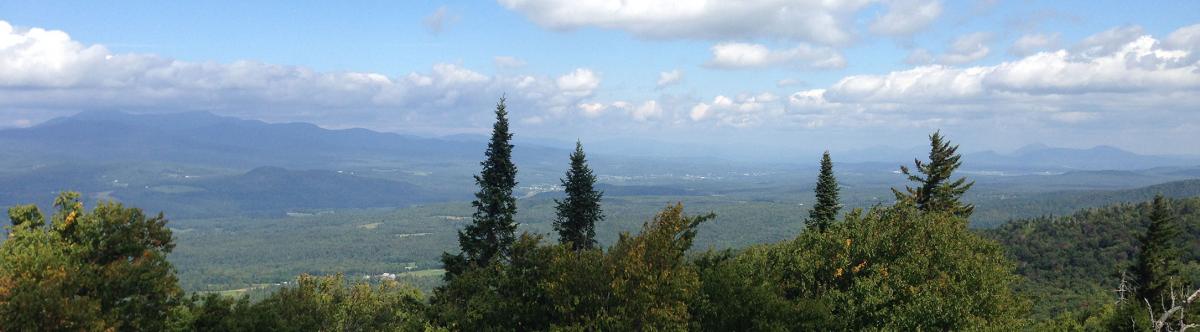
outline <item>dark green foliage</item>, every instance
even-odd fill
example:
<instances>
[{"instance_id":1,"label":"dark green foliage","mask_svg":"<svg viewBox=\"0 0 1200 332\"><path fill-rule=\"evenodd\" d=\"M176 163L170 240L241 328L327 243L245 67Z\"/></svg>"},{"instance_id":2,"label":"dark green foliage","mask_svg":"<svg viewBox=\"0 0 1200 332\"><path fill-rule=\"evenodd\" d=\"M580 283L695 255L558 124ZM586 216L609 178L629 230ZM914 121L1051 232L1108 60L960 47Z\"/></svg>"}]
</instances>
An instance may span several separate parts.
<instances>
[{"instance_id":1,"label":"dark green foliage","mask_svg":"<svg viewBox=\"0 0 1200 332\"><path fill-rule=\"evenodd\" d=\"M567 196L562 201L555 199L556 217L554 221L554 228L558 232L560 243L570 244L574 250L581 250L594 248L596 244L595 237L595 223L605 219L600 204L603 193L594 189L596 177L588 166L581 143L577 141L575 150L570 157L570 167L565 178L559 179Z\"/></svg>"},{"instance_id":2,"label":"dark green foliage","mask_svg":"<svg viewBox=\"0 0 1200 332\"><path fill-rule=\"evenodd\" d=\"M689 304L692 318L691 330L700 331L816 331L833 329L832 317L826 304L816 300L788 300L776 284L745 276L756 275L752 265L738 263L733 252L727 250L719 252L710 251L693 260L701 279L701 295Z\"/></svg>"},{"instance_id":3,"label":"dark green foliage","mask_svg":"<svg viewBox=\"0 0 1200 332\"><path fill-rule=\"evenodd\" d=\"M916 183L916 187L907 187L904 192L892 188L897 201L908 204L913 204L922 211L939 211L948 212L964 218L969 217L974 209L974 205L961 203L962 195L975 183L973 181L968 183L965 177L954 180L950 180L954 170L961 166L961 155L957 154L957 145L951 146L949 141L944 141L939 131L930 135L930 145L929 162L924 162L918 159L914 160L916 169L921 175L912 174L907 166L900 166L901 173L905 175L909 181Z\"/></svg>"},{"instance_id":4,"label":"dark green foliage","mask_svg":"<svg viewBox=\"0 0 1200 332\"><path fill-rule=\"evenodd\" d=\"M834 222L841 207L839 201L839 190L837 180L833 173L833 167L828 150L823 154L820 166L820 171L815 189L816 201L812 209L807 220L807 229L814 230L822 232L826 229Z\"/></svg>"},{"instance_id":5,"label":"dark green foliage","mask_svg":"<svg viewBox=\"0 0 1200 332\"><path fill-rule=\"evenodd\" d=\"M747 264L745 277L759 284L777 284L779 294L792 301L821 301L828 305L834 319L834 330L967 330L981 328L1004 330L1019 329L1027 306L1012 289L1019 278L1013 271L1013 263L1004 257L1000 246L967 230L966 220L950 214L921 212L912 206L903 204L895 207L879 207L865 213L853 212L824 232L805 232L793 241L751 248L738 257L739 264Z\"/></svg>"},{"instance_id":6,"label":"dark green foliage","mask_svg":"<svg viewBox=\"0 0 1200 332\"><path fill-rule=\"evenodd\" d=\"M48 229L37 222L41 213L22 206L10 211L10 215L27 220L12 227L11 237L0 249L0 330L38 330L71 329L162 330L169 312L181 295L173 268L166 258L174 246L170 230L161 214L149 219L138 208L126 208L116 202L102 202L90 212L86 212L76 193L64 193L55 200L57 210Z\"/></svg>"},{"instance_id":7,"label":"dark green foliage","mask_svg":"<svg viewBox=\"0 0 1200 332\"><path fill-rule=\"evenodd\" d=\"M1033 317L1041 319L1049 319L1071 311L1078 313L1097 311L1113 303L1118 296L1114 291L1122 281L1122 272L1128 272L1135 263L1141 244L1141 235L1146 234L1154 208L1152 203L1120 204L1080 211L1069 216L1053 218L1038 218L1014 221L997 229L981 231L985 236L998 240L1012 258L1018 262L1018 273L1026 277L1018 288L1034 300ZM1200 258L1200 198L1190 198L1181 200L1164 200L1162 206L1168 208L1167 215L1175 216L1174 223L1180 232L1176 243L1182 246L1179 258L1181 264L1179 276L1184 284L1200 284L1200 265L1195 264ZM1126 281L1133 283L1132 274L1126 274ZM1145 312L1144 301L1140 312ZM1127 294L1128 299L1135 294Z\"/></svg>"},{"instance_id":8,"label":"dark green foliage","mask_svg":"<svg viewBox=\"0 0 1200 332\"><path fill-rule=\"evenodd\" d=\"M700 281L694 266L687 261L684 254L691 246L698 224L713 217L709 215L693 217L683 215L681 205L672 205L660 213L635 236L623 234L614 246L606 252L596 249L575 250L563 244L546 246L539 245L540 237L522 235L513 245L509 262L494 261L489 265L468 271L448 281L447 285L435 291L431 310L446 327L455 330L513 330L518 331L555 329L619 331L642 330L685 330L691 319L689 304L696 299Z\"/></svg>"},{"instance_id":9,"label":"dark green foliage","mask_svg":"<svg viewBox=\"0 0 1200 332\"><path fill-rule=\"evenodd\" d=\"M510 265L497 261L467 271L448 281L446 285L435 290L431 311L441 324L455 330L469 331L488 330L504 330L519 331L548 329L554 318L550 310L554 309L549 302L547 293L538 285L548 278L550 259L557 250L552 247L539 247L540 237L523 234L513 245Z\"/></svg>"},{"instance_id":10,"label":"dark green foliage","mask_svg":"<svg viewBox=\"0 0 1200 332\"><path fill-rule=\"evenodd\" d=\"M517 207L513 189L516 185L516 167L511 160L513 147L510 143L512 135L509 131L505 99L501 98L495 109L496 118L490 142L485 153L486 159L481 162L482 169L481 174L475 176L475 181L479 189L472 204L476 210L472 216L472 223L459 232L459 244L462 252L457 255L444 255L443 261L447 271L447 278L452 278L471 266L480 267L489 265L494 259L505 259L514 241L517 224L514 219Z\"/></svg>"},{"instance_id":11,"label":"dark green foliage","mask_svg":"<svg viewBox=\"0 0 1200 332\"><path fill-rule=\"evenodd\" d=\"M1136 288L1136 300L1140 303L1148 300L1156 309L1161 310L1162 303L1166 303L1171 287L1181 285L1179 278L1179 272L1180 249L1178 244L1180 232L1176 223L1176 219L1162 195L1155 197L1151 204L1146 233L1140 237L1140 250L1137 255L1131 272Z\"/></svg>"}]
</instances>

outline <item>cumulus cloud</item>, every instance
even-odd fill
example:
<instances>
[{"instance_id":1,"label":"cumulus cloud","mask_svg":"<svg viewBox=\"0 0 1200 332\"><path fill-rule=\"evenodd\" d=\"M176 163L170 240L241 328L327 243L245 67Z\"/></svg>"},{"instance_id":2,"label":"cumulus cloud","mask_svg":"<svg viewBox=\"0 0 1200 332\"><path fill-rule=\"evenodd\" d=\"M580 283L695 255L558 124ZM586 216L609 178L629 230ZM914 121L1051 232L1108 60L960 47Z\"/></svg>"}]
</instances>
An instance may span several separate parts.
<instances>
[{"instance_id":1,"label":"cumulus cloud","mask_svg":"<svg viewBox=\"0 0 1200 332\"><path fill-rule=\"evenodd\" d=\"M602 0L500 0L501 5L524 15L537 24L548 28L562 30L590 27L623 30L641 38L678 38L719 40L764 38L783 39L829 45L846 45L854 39L853 25L855 14L873 2L868 0L844 1L816 1L770 0L748 2L699 0L678 1L668 0L626 1Z\"/></svg>"},{"instance_id":2,"label":"cumulus cloud","mask_svg":"<svg viewBox=\"0 0 1200 332\"><path fill-rule=\"evenodd\" d=\"M942 14L942 7L940 1L918 0L893 0L886 1L889 12L870 23L870 30L878 34L894 36L908 36L921 30L928 26Z\"/></svg>"},{"instance_id":3,"label":"cumulus cloud","mask_svg":"<svg viewBox=\"0 0 1200 332\"><path fill-rule=\"evenodd\" d=\"M1175 31L1163 42L1151 36L1110 38L1115 30L1105 31L1086 39L1073 49L1038 53L1015 60L988 66L959 67L944 65L926 65L882 74L848 76L827 87L797 91L782 99L769 95L744 94L733 97L718 95L711 100L694 103L687 115L693 122L710 122L733 126L774 126L925 127L978 122L1043 123L1077 125L1126 125L1137 122L1159 127L1165 120L1174 123L1200 122L1200 115L1193 112L1200 99L1200 60L1189 42L1200 28L1189 26ZM1113 46L1103 41L1122 40L1124 44Z\"/></svg>"},{"instance_id":4,"label":"cumulus cloud","mask_svg":"<svg viewBox=\"0 0 1200 332\"><path fill-rule=\"evenodd\" d=\"M671 85L678 84L683 78L683 72L677 69L671 71L665 72L661 72L658 79L656 83L657 88L661 89Z\"/></svg>"},{"instance_id":5,"label":"cumulus cloud","mask_svg":"<svg viewBox=\"0 0 1200 332\"><path fill-rule=\"evenodd\" d=\"M742 94L732 98L722 95L718 95L709 103L698 103L692 107L689 116L693 121L702 121L714 118L718 123L735 127L747 127L760 124L764 118L781 115L783 111L783 105L779 103L780 99L776 95L766 92L758 94Z\"/></svg>"},{"instance_id":6,"label":"cumulus cloud","mask_svg":"<svg viewBox=\"0 0 1200 332\"><path fill-rule=\"evenodd\" d=\"M630 115L634 120L641 121L646 121L663 117L663 108L654 100L649 100L638 106L630 111Z\"/></svg>"},{"instance_id":7,"label":"cumulus cloud","mask_svg":"<svg viewBox=\"0 0 1200 332\"><path fill-rule=\"evenodd\" d=\"M85 45L73 40L65 32L35 28L20 29L0 20L0 108L70 112L93 108L154 112L171 112L187 110L205 110L264 119L279 118L319 122L325 117L337 117L341 123L360 121L358 125L377 124L372 119L387 114L431 126L461 121L464 110L488 110L498 96L509 93L511 102L526 108L553 115L575 107L599 87L600 79L591 69L581 68L556 78L541 76L489 76L456 64L438 63L428 70L396 76L362 72L319 72L305 67L270 64L252 61L238 61L230 63L192 62L145 54L114 54L101 45ZM296 118L300 113L311 118Z\"/></svg>"},{"instance_id":8,"label":"cumulus cloud","mask_svg":"<svg viewBox=\"0 0 1200 332\"><path fill-rule=\"evenodd\" d=\"M1112 53L1123 47L1127 44L1145 35L1144 30L1139 26L1125 26L1111 29L1089 36L1074 46L1072 50L1075 55L1081 57L1094 57Z\"/></svg>"},{"instance_id":9,"label":"cumulus cloud","mask_svg":"<svg viewBox=\"0 0 1200 332\"><path fill-rule=\"evenodd\" d=\"M1200 47L1200 24L1193 25L1181 28L1171 33L1165 40L1165 46L1174 49L1186 50L1194 52Z\"/></svg>"},{"instance_id":10,"label":"cumulus cloud","mask_svg":"<svg viewBox=\"0 0 1200 332\"><path fill-rule=\"evenodd\" d=\"M600 77L590 69L584 68L577 68L572 72L558 77L556 81L558 88L566 94L581 97L590 96L600 83Z\"/></svg>"},{"instance_id":11,"label":"cumulus cloud","mask_svg":"<svg viewBox=\"0 0 1200 332\"><path fill-rule=\"evenodd\" d=\"M961 68L937 65L925 66L879 75L857 75L844 78L828 88L803 91L788 98L793 112L840 112L886 114L903 114L907 112L950 112L939 117L969 116L973 111L1000 117L1013 114L1023 114L1065 123L1076 123L1114 117L1132 121L1148 118L1155 112L1176 112L1194 106L1200 99L1193 96L1200 88L1200 63L1190 52L1170 48L1151 36L1109 38L1118 35L1111 30L1086 39L1075 51L1042 52L1024 58L995 65ZM1115 47L1106 42L1114 39L1127 41Z\"/></svg>"},{"instance_id":12,"label":"cumulus cloud","mask_svg":"<svg viewBox=\"0 0 1200 332\"><path fill-rule=\"evenodd\" d=\"M938 61L944 64L961 64L973 62L981 59L985 57L990 53L990 49L988 45L991 41L992 37L991 33L982 32L978 32L961 36L952 41L944 53L938 57Z\"/></svg>"},{"instance_id":13,"label":"cumulus cloud","mask_svg":"<svg viewBox=\"0 0 1200 332\"><path fill-rule=\"evenodd\" d=\"M733 42L717 44L711 48L712 58L706 63L707 67L726 69L736 69L759 68L783 65L788 65L802 68L823 69L829 69L842 68L846 66L846 60L839 52L831 48L802 45L788 50L772 50L765 46L760 44L740 43Z\"/></svg>"},{"instance_id":14,"label":"cumulus cloud","mask_svg":"<svg viewBox=\"0 0 1200 332\"><path fill-rule=\"evenodd\" d=\"M593 118L600 116L607 109L606 105L599 103L582 103L577 105L580 110L586 117Z\"/></svg>"},{"instance_id":15,"label":"cumulus cloud","mask_svg":"<svg viewBox=\"0 0 1200 332\"><path fill-rule=\"evenodd\" d=\"M1015 41L1009 51L1010 54L1021 56L1026 56L1038 52L1058 47L1060 37L1058 33L1048 34L1031 34L1023 35Z\"/></svg>"}]
</instances>

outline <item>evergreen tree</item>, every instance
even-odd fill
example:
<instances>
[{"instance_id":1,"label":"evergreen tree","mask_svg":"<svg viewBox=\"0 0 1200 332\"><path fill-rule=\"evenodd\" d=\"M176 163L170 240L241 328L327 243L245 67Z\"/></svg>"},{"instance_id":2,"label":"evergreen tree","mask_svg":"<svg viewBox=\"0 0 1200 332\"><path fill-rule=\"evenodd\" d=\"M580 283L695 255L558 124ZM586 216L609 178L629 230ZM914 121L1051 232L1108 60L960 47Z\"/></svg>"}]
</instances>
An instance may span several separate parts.
<instances>
[{"instance_id":1,"label":"evergreen tree","mask_svg":"<svg viewBox=\"0 0 1200 332\"><path fill-rule=\"evenodd\" d=\"M1137 287L1136 295L1137 303L1149 302L1156 305L1160 303L1169 293L1174 280L1179 274L1179 259L1181 251L1178 244L1179 230L1166 199L1160 194L1153 199L1146 233L1140 238L1141 248L1132 271Z\"/></svg>"},{"instance_id":2,"label":"evergreen tree","mask_svg":"<svg viewBox=\"0 0 1200 332\"><path fill-rule=\"evenodd\" d=\"M900 171L911 181L917 183L917 187L908 187L902 192L893 188L892 190L898 202L915 205L919 210L927 212L934 211L948 212L965 219L970 216L974 208L974 204L963 204L960 200L964 193L972 187L974 182L967 182L965 177L950 181L952 174L963 163L960 161L961 155L956 153L958 145L951 146L949 141L944 141L939 131L930 135L930 150L928 163L923 162L919 159L915 160L916 171L924 176L911 174L909 167L901 166Z\"/></svg>"},{"instance_id":3,"label":"evergreen tree","mask_svg":"<svg viewBox=\"0 0 1200 332\"><path fill-rule=\"evenodd\" d=\"M559 234L559 241L564 244L570 243L574 250L581 250L594 248L596 244L595 237L595 223L605 219L599 203L603 193L595 190L594 185L596 177L588 166L581 143L577 141L575 150L570 157L571 166L566 174L566 178L560 179L561 183L565 190L566 198L561 201L555 200L557 213L557 217L554 223L554 228Z\"/></svg>"},{"instance_id":4,"label":"evergreen tree","mask_svg":"<svg viewBox=\"0 0 1200 332\"><path fill-rule=\"evenodd\" d=\"M443 261L449 279L471 266L485 266L494 260L506 257L509 249L515 240L515 232L517 225L514 219L516 211L516 200L513 194L513 189L516 185L516 167L511 160L512 147L505 103L505 98L501 98L495 109L496 121L493 127L492 136L485 153L486 159L481 162L482 172L474 178L479 189L471 205L476 209L472 217L472 223L458 233L461 254L455 255L443 254Z\"/></svg>"},{"instance_id":5,"label":"evergreen tree","mask_svg":"<svg viewBox=\"0 0 1200 332\"><path fill-rule=\"evenodd\" d=\"M820 232L824 232L830 224L834 222L840 209L839 200L839 187L836 179L833 173L832 162L828 151L824 152L821 162L820 171L815 189L816 199L816 203L810 212L806 227L810 230L816 230Z\"/></svg>"}]
</instances>

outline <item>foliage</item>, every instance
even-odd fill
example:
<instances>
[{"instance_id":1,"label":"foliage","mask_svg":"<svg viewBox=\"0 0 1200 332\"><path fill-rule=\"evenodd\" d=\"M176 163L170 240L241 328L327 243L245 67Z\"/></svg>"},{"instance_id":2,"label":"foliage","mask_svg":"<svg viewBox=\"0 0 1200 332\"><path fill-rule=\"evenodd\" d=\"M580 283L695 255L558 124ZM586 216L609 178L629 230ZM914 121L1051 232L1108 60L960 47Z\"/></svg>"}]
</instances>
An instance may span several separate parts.
<instances>
[{"instance_id":1,"label":"foliage","mask_svg":"<svg viewBox=\"0 0 1200 332\"><path fill-rule=\"evenodd\" d=\"M126 208L116 202L102 202L90 212L86 212L76 193L62 193L55 201L56 211L49 228L41 227L41 213L24 207L10 210L13 222L9 239L0 248L0 326L4 330L105 329L134 330L161 330L168 314L181 295L173 269L165 257L174 247L171 234L162 215L148 219L138 208Z\"/></svg>"},{"instance_id":2,"label":"foliage","mask_svg":"<svg viewBox=\"0 0 1200 332\"><path fill-rule=\"evenodd\" d=\"M828 304L838 329L931 330L1013 327L1019 326L1027 304L1013 292L1013 285L1020 278L1013 273L1013 264L1004 257L1000 246L967 230L963 219L946 213L924 213L909 205L902 204L895 207L878 207L864 213L855 210L823 233L805 232L793 241L751 248L738 259L759 283L778 284L781 295L792 300L819 300Z\"/></svg>"},{"instance_id":3,"label":"foliage","mask_svg":"<svg viewBox=\"0 0 1200 332\"><path fill-rule=\"evenodd\" d=\"M904 192L892 188L897 201L915 205L919 209L923 211L942 211L951 213L963 218L969 217L974 209L974 205L961 203L961 199L964 193L974 185L974 181L967 183L965 177L951 181L952 173L962 165L961 155L956 153L958 145L951 146L949 141L943 141L940 131L929 135L931 149L929 155L930 161L926 163L918 159L914 160L916 170L924 176L912 174L907 166L901 166L900 172L910 181L916 183L916 187L907 187Z\"/></svg>"},{"instance_id":4,"label":"foliage","mask_svg":"<svg viewBox=\"0 0 1200 332\"><path fill-rule=\"evenodd\" d=\"M596 177L588 166L581 143L577 141L575 150L570 157L570 167L565 178L560 180L566 194L563 200L555 200L556 218L554 222L554 228L558 232L560 243L571 244L572 248L576 250L590 249L596 247L595 234L595 223L604 219L600 204L603 193L594 189Z\"/></svg>"},{"instance_id":5,"label":"foliage","mask_svg":"<svg viewBox=\"0 0 1200 332\"><path fill-rule=\"evenodd\" d=\"M511 159L513 145L509 144L513 136L509 131L505 99L501 98L496 107L496 121L493 127L492 136L485 153L486 159L481 162L482 172L474 178L479 189L471 205L477 209L472 217L473 223L465 227L459 234L459 244L462 251L459 255L444 254L443 258L448 278L456 276L468 268L486 266L496 259L506 258L509 249L515 240L516 223L514 217L517 208L513 190L517 183L516 176L517 170Z\"/></svg>"},{"instance_id":6,"label":"foliage","mask_svg":"<svg viewBox=\"0 0 1200 332\"><path fill-rule=\"evenodd\" d=\"M812 209L806 223L808 228L823 232L836 220L839 211L841 207L838 199L839 191L837 180L833 173L832 164L828 150L823 154L820 166L820 171L815 189L816 203Z\"/></svg>"},{"instance_id":7,"label":"foliage","mask_svg":"<svg viewBox=\"0 0 1200 332\"><path fill-rule=\"evenodd\" d=\"M439 321L456 330L535 330L558 329L609 330L674 330L687 328L690 317L688 305L695 297L700 283L697 273L684 254L691 246L697 226L712 215L689 217L682 214L682 205L669 206L648 223L637 236L625 234L606 253L596 249L575 250L563 244L546 246L539 245L541 237L522 235L513 247L510 262L494 262L486 267L470 270L448 281L447 285L435 291L432 311L438 313Z\"/></svg>"},{"instance_id":8,"label":"foliage","mask_svg":"<svg viewBox=\"0 0 1200 332\"><path fill-rule=\"evenodd\" d=\"M1121 204L1083 210L1068 216L1053 218L1048 217L1017 220L996 229L982 231L982 234L1001 243L1011 258L1018 262L1017 272L1026 277L1017 289L1034 299L1033 318L1050 319L1069 311L1080 313L1093 311L1113 303L1117 296L1112 292L1120 284L1122 273L1128 271L1133 264L1141 245L1139 235L1147 233L1148 222L1153 210L1153 203ZM1200 256L1200 198L1190 198L1168 202L1169 214L1176 216L1175 223L1181 232L1178 242L1182 247L1179 258L1182 263L1180 275L1184 284L1200 284L1200 266L1195 265Z\"/></svg>"},{"instance_id":9,"label":"foliage","mask_svg":"<svg viewBox=\"0 0 1200 332\"><path fill-rule=\"evenodd\" d=\"M434 329L425 319L426 306L419 291L391 280L374 285L364 282L348 284L342 275L322 277L303 275L298 278L294 287L282 288L260 302L251 304L246 297L236 299L215 294L200 296L196 295L176 312L171 327L181 331L417 331Z\"/></svg>"},{"instance_id":10,"label":"foliage","mask_svg":"<svg viewBox=\"0 0 1200 332\"><path fill-rule=\"evenodd\" d=\"M816 300L799 299L794 301L787 299L777 285L759 278L745 278L757 274L751 264L740 264L733 252L727 250L719 252L708 251L694 260L701 279L700 296L689 304L693 322L690 329L700 331L807 331L828 330L833 328L833 318L826 303ZM742 255L762 253L760 251L750 251Z\"/></svg>"},{"instance_id":11,"label":"foliage","mask_svg":"<svg viewBox=\"0 0 1200 332\"><path fill-rule=\"evenodd\" d=\"M1151 204L1151 209L1148 221L1147 231L1140 238L1140 249L1131 270L1136 286L1136 302L1148 301L1153 304L1159 304L1155 309L1162 310L1161 304L1165 301L1170 290L1174 286L1180 286L1179 275L1179 261L1181 252L1178 244L1179 232L1175 218L1171 213L1168 203L1161 195L1155 197Z\"/></svg>"}]
</instances>

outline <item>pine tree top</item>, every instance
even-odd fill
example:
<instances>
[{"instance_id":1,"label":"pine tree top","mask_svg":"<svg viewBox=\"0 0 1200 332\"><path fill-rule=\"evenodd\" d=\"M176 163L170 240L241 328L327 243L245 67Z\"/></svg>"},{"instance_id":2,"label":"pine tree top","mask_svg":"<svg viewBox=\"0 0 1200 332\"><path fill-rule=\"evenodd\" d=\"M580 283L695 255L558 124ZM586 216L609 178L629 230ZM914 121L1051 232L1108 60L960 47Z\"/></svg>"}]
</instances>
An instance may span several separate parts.
<instances>
[{"instance_id":1,"label":"pine tree top","mask_svg":"<svg viewBox=\"0 0 1200 332\"><path fill-rule=\"evenodd\" d=\"M472 216L472 222L459 232L460 255L444 255L443 260L447 268L449 277L472 265L483 267L495 259L505 259L514 241L517 224L514 220L517 208L513 190L517 184L516 178L517 170L511 159L513 145L510 142L513 135L509 131L505 98L502 97L496 106L495 113L496 117L491 138L485 152L485 159L481 162L482 170L474 178L479 188L471 205L476 209Z\"/></svg>"},{"instance_id":2,"label":"pine tree top","mask_svg":"<svg viewBox=\"0 0 1200 332\"><path fill-rule=\"evenodd\" d=\"M557 212L554 227L559 234L560 243L570 243L575 250L588 249L596 246L594 224L605 219L599 203L604 194L594 189L596 177L587 164L586 155L583 150L581 142L577 140L575 150L570 156L570 168L560 181L566 194L565 198L561 200L555 200Z\"/></svg>"},{"instance_id":3,"label":"pine tree top","mask_svg":"<svg viewBox=\"0 0 1200 332\"><path fill-rule=\"evenodd\" d=\"M806 223L807 227L822 232L830 226L836 219L841 206L839 202L839 186L833 172L833 165L828 151L825 151L820 162L820 171L815 189L816 202L810 212L809 217Z\"/></svg>"},{"instance_id":4,"label":"pine tree top","mask_svg":"<svg viewBox=\"0 0 1200 332\"><path fill-rule=\"evenodd\" d=\"M916 175L907 166L901 166L900 171L910 181L917 183L917 187L906 187L904 192L892 189L898 202L915 204L921 211L942 211L952 213L959 216L968 217L974 210L974 204L962 204L961 199L965 192L973 186L974 182L970 182L964 177L954 180L950 180L953 174L962 164L961 155L957 153L958 145L953 145L941 135L939 130L929 136L930 144L929 161L925 162L919 159L914 159Z\"/></svg>"}]
</instances>

